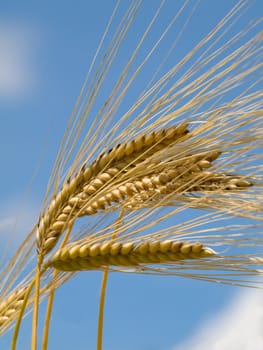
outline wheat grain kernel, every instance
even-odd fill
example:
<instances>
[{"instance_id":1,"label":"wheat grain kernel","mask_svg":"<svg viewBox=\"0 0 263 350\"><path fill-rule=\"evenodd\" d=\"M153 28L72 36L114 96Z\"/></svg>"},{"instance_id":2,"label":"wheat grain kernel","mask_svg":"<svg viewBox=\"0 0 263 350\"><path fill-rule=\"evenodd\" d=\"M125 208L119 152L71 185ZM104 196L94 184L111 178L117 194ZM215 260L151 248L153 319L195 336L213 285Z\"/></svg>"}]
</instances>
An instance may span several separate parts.
<instances>
[{"instance_id":1,"label":"wheat grain kernel","mask_svg":"<svg viewBox=\"0 0 263 350\"><path fill-rule=\"evenodd\" d=\"M200 253L201 252L203 248L203 244L199 242L195 243L192 245L192 252L196 254Z\"/></svg>"},{"instance_id":2,"label":"wheat grain kernel","mask_svg":"<svg viewBox=\"0 0 263 350\"><path fill-rule=\"evenodd\" d=\"M169 180L169 176L165 173L161 173L159 176L159 183L162 184L166 184Z\"/></svg>"},{"instance_id":3,"label":"wheat grain kernel","mask_svg":"<svg viewBox=\"0 0 263 350\"><path fill-rule=\"evenodd\" d=\"M142 135L138 136L135 140L134 145L135 149L137 152L141 150L142 149L144 145L144 141L145 137L144 135Z\"/></svg>"},{"instance_id":4,"label":"wheat grain kernel","mask_svg":"<svg viewBox=\"0 0 263 350\"><path fill-rule=\"evenodd\" d=\"M125 144L121 144L116 150L115 154L115 158L118 160L122 158L123 158L123 157L125 153L125 146L126 146Z\"/></svg>"},{"instance_id":5,"label":"wheat grain kernel","mask_svg":"<svg viewBox=\"0 0 263 350\"><path fill-rule=\"evenodd\" d=\"M179 242L173 242L170 248L171 252L175 253L179 252L181 247L183 244L184 243L177 241Z\"/></svg>"},{"instance_id":6,"label":"wheat grain kernel","mask_svg":"<svg viewBox=\"0 0 263 350\"><path fill-rule=\"evenodd\" d=\"M120 170L120 169L116 167L112 167L108 169L107 168L107 173L113 177L119 174Z\"/></svg>"},{"instance_id":7,"label":"wheat grain kernel","mask_svg":"<svg viewBox=\"0 0 263 350\"><path fill-rule=\"evenodd\" d=\"M183 254L189 254L191 251L192 246L191 243L186 243L182 245L180 249L180 252Z\"/></svg>"},{"instance_id":8,"label":"wheat grain kernel","mask_svg":"<svg viewBox=\"0 0 263 350\"><path fill-rule=\"evenodd\" d=\"M170 248L173 242L170 240L164 240L166 241L162 241L160 244L160 252L166 253L169 249L170 251Z\"/></svg>"},{"instance_id":9,"label":"wheat grain kernel","mask_svg":"<svg viewBox=\"0 0 263 350\"><path fill-rule=\"evenodd\" d=\"M99 168L102 169L109 163L109 158L107 154L102 154L99 159L98 164Z\"/></svg>"},{"instance_id":10,"label":"wheat grain kernel","mask_svg":"<svg viewBox=\"0 0 263 350\"><path fill-rule=\"evenodd\" d=\"M5 315L8 317L12 316L16 311L16 309L11 308L5 311Z\"/></svg>"},{"instance_id":11,"label":"wheat grain kernel","mask_svg":"<svg viewBox=\"0 0 263 350\"><path fill-rule=\"evenodd\" d=\"M65 225L65 222L63 221L57 221L53 223L51 227L51 230L57 231L58 229L58 231L62 230Z\"/></svg>"},{"instance_id":12,"label":"wheat grain kernel","mask_svg":"<svg viewBox=\"0 0 263 350\"><path fill-rule=\"evenodd\" d=\"M100 247L100 253L102 256L107 255L110 251L111 246L111 242L109 241L107 242L103 242Z\"/></svg>"},{"instance_id":13,"label":"wheat grain kernel","mask_svg":"<svg viewBox=\"0 0 263 350\"><path fill-rule=\"evenodd\" d=\"M72 207L69 205L67 205L67 206L63 208L63 213L66 214L70 214L72 211Z\"/></svg>"},{"instance_id":14,"label":"wheat grain kernel","mask_svg":"<svg viewBox=\"0 0 263 350\"><path fill-rule=\"evenodd\" d=\"M89 247L90 247L88 243L83 245L82 245L79 250L79 256L81 257L85 257L89 255Z\"/></svg>"},{"instance_id":15,"label":"wheat grain kernel","mask_svg":"<svg viewBox=\"0 0 263 350\"><path fill-rule=\"evenodd\" d=\"M152 146L153 144L153 142L155 138L155 133L153 133L155 132L151 133L145 136L144 142L146 146Z\"/></svg>"},{"instance_id":16,"label":"wheat grain kernel","mask_svg":"<svg viewBox=\"0 0 263 350\"><path fill-rule=\"evenodd\" d=\"M65 223L65 221L69 220L68 219L68 215L64 214L66 213L62 213L58 216L57 221L60 221Z\"/></svg>"},{"instance_id":17,"label":"wheat grain kernel","mask_svg":"<svg viewBox=\"0 0 263 350\"><path fill-rule=\"evenodd\" d=\"M172 127L168 129L167 128L165 138L169 139L167 140L174 138L175 136L176 135L181 133L177 131L179 130L178 129L177 127L175 128Z\"/></svg>"},{"instance_id":18,"label":"wheat grain kernel","mask_svg":"<svg viewBox=\"0 0 263 350\"><path fill-rule=\"evenodd\" d=\"M187 125L187 123L183 123L179 125L175 128L176 134L181 135L182 135L187 132L188 123Z\"/></svg>"},{"instance_id":19,"label":"wheat grain kernel","mask_svg":"<svg viewBox=\"0 0 263 350\"><path fill-rule=\"evenodd\" d=\"M60 259L62 262L67 260L69 257L69 250L65 249L62 249L62 250L59 256L60 256Z\"/></svg>"},{"instance_id":20,"label":"wheat grain kernel","mask_svg":"<svg viewBox=\"0 0 263 350\"><path fill-rule=\"evenodd\" d=\"M134 185L136 188L136 190L140 191L144 191L144 189L143 185L141 181L136 180L134 183Z\"/></svg>"},{"instance_id":21,"label":"wheat grain kernel","mask_svg":"<svg viewBox=\"0 0 263 350\"><path fill-rule=\"evenodd\" d=\"M131 251L133 249L134 245L132 242L128 242L128 243L123 244L121 248L121 254L126 255L128 255Z\"/></svg>"},{"instance_id":22,"label":"wheat grain kernel","mask_svg":"<svg viewBox=\"0 0 263 350\"><path fill-rule=\"evenodd\" d=\"M102 208L100 206L98 202L99 201L95 201L91 203L90 207L95 210L97 211L97 210Z\"/></svg>"},{"instance_id":23,"label":"wheat grain kernel","mask_svg":"<svg viewBox=\"0 0 263 350\"><path fill-rule=\"evenodd\" d=\"M155 242L151 242L149 246L149 252L152 253L157 253L155 252L159 251L160 247L160 241L153 241Z\"/></svg>"},{"instance_id":24,"label":"wheat grain kernel","mask_svg":"<svg viewBox=\"0 0 263 350\"><path fill-rule=\"evenodd\" d=\"M133 195L133 194L138 192L136 188L133 183L127 183L126 186L126 191L128 195Z\"/></svg>"},{"instance_id":25,"label":"wheat grain kernel","mask_svg":"<svg viewBox=\"0 0 263 350\"><path fill-rule=\"evenodd\" d=\"M118 254L120 251L122 244L118 242L114 243L113 243L110 248L110 254L114 256Z\"/></svg>"},{"instance_id":26,"label":"wheat grain kernel","mask_svg":"<svg viewBox=\"0 0 263 350\"><path fill-rule=\"evenodd\" d=\"M93 185L87 184L89 185L84 186L83 190L88 194L90 195L94 194L97 190Z\"/></svg>"},{"instance_id":27,"label":"wheat grain kernel","mask_svg":"<svg viewBox=\"0 0 263 350\"><path fill-rule=\"evenodd\" d=\"M133 140L129 142L128 142L126 146L125 153L126 156L128 156L134 152L134 142Z\"/></svg>"},{"instance_id":28,"label":"wheat grain kernel","mask_svg":"<svg viewBox=\"0 0 263 350\"><path fill-rule=\"evenodd\" d=\"M211 166L211 162L210 162L207 160L202 160L198 162L198 166L200 166L202 168L207 168Z\"/></svg>"},{"instance_id":29,"label":"wheat grain kernel","mask_svg":"<svg viewBox=\"0 0 263 350\"><path fill-rule=\"evenodd\" d=\"M96 202L97 202L100 209L105 209L105 205L108 204L109 204L109 203L106 198L107 197L103 196L99 198L98 198Z\"/></svg>"},{"instance_id":30,"label":"wheat grain kernel","mask_svg":"<svg viewBox=\"0 0 263 350\"><path fill-rule=\"evenodd\" d=\"M0 316L0 326L1 326L6 323L9 319L9 317L5 316Z\"/></svg>"},{"instance_id":31,"label":"wheat grain kernel","mask_svg":"<svg viewBox=\"0 0 263 350\"><path fill-rule=\"evenodd\" d=\"M168 174L169 179L173 179L178 176L178 171L175 169L169 169L167 172L167 176Z\"/></svg>"},{"instance_id":32,"label":"wheat grain kernel","mask_svg":"<svg viewBox=\"0 0 263 350\"><path fill-rule=\"evenodd\" d=\"M79 250L80 246L78 245L74 246L69 250L69 257L74 260L74 259L78 257L79 253Z\"/></svg>"},{"instance_id":33,"label":"wheat grain kernel","mask_svg":"<svg viewBox=\"0 0 263 350\"><path fill-rule=\"evenodd\" d=\"M90 180L90 179L92 175L92 171L91 167L86 167L88 168L85 168L83 176L85 181L85 182L89 180Z\"/></svg>"},{"instance_id":34,"label":"wheat grain kernel","mask_svg":"<svg viewBox=\"0 0 263 350\"><path fill-rule=\"evenodd\" d=\"M75 177L71 179L70 178L69 185L69 192L71 193L75 193L78 186L78 180L77 176Z\"/></svg>"},{"instance_id":35,"label":"wheat grain kernel","mask_svg":"<svg viewBox=\"0 0 263 350\"><path fill-rule=\"evenodd\" d=\"M54 246L57 241L57 237L50 237L46 239L44 243L44 248L47 252L48 251Z\"/></svg>"},{"instance_id":36,"label":"wheat grain kernel","mask_svg":"<svg viewBox=\"0 0 263 350\"><path fill-rule=\"evenodd\" d=\"M227 184L226 189L229 190L236 190L237 189L237 185L235 184Z\"/></svg>"},{"instance_id":37,"label":"wheat grain kernel","mask_svg":"<svg viewBox=\"0 0 263 350\"><path fill-rule=\"evenodd\" d=\"M207 257L216 255L216 253L213 249L205 247L206 248L203 248L202 254L203 256L207 256Z\"/></svg>"},{"instance_id":38,"label":"wheat grain kernel","mask_svg":"<svg viewBox=\"0 0 263 350\"><path fill-rule=\"evenodd\" d=\"M88 206L90 207L86 207L85 210L84 212L83 210L83 215L92 215L97 213L97 210L92 208L93 207ZM81 211L80 215L82 213Z\"/></svg>"},{"instance_id":39,"label":"wheat grain kernel","mask_svg":"<svg viewBox=\"0 0 263 350\"><path fill-rule=\"evenodd\" d=\"M127 195L127 187L123 185L119 186L118 191L119 189L121 196L122 194L122 197Z\"/></svg>"},{"instance_id":40,"label":"wheat grain kernel","mask_svg":"<svg viewBox=\"0 0 263 350\"><path fill-rule=\"evenodd\" d=\"M96 178L92 181L92 185L97 189L103 186L104 185L103 181L99 178L98 177Z\"/></svg>"},{"instance_id":41,"label":"wheat grain kernel","mask_svg":"<svg viewBox=\"0 0 263 350\"><path fill-rule=\"evenodd\" d=\"M142 179L142 183L144 187L146 190L149 189L153 188L153 185L151 180L147 177L146 177Z\"/></svg>"},{"instance_id":42,"label":"wheat grain kernel","mask_svg":"<svg viewBox=\"0 0 263 350\"><path fill-rule=\"evenodd\" d=\"M100 251L100 243L96 243L92 245L91 246L89 250L89 254L91 257L95 257L95 256L99 255Z\"/></svg>"},{"instance_id":43,"label":"wheat grain kernel","mask_svg":"<svg viewBox=\"0 0 263 350\"><path fill-rule=\"evenodd\" d=\"M118 201L122 199L122 196L119 190L117 189L115 189L111 191L113 200L117 200Z\"/></svg>"},{"instance_id":44,"label":"wheat grain kernel","mask_svg":"<svg viewBox=\"0 0 263 350\"><path fill-rule=\"evenodd\" d=\"M112 178L112 176L108 173L104 172L106 173L102 173L100 176L101 181L104 183L105 183L111 180Z\"/></svg>"},{"instance_id":45,"label":"wheat grain kernel","mask_svg":"<svg viewBox=\"0 0 263 350\"><path fill-rule=\"evenodd\" d=\"M250 187L252 185L251 182L248 181L243 179L238 179L237 183L235 184L239 187Z\"/></svg>"},{"instance_id":46,"label":"wheat grain kernel","mask_svg":"<svg viewBox=\"0 0 263 350\"><path fill-rule=\"evenodd\" d=\"M80 198L76 197L73 197L68 200L69 205L73 207L77 207L81 205L82 202Z\"/></svg>"},{"instance_id":47,"label":"wheat grain kernel","mask_svg":"<svg viewBox=\"0 0 263 350\"><path fill-rule=\"evenodd\" d=\"M212 162L218 158L221 154L221 152L219 151L213 151L209 153L208 153L205 158L209 161Z\"/></svg>"},{"instance_id":48,"label":"wheat grain kernel","mask_svg":"<svg viewBox=\"0 0 263 350\"><path fill-rule=\"evenodd\" d=\"M143 242L136 247L135 249L136 253L137 251L141 254L146 254L148 252L149 248L149 243L150 242L147 241Z\"/></svg>"},{"instance_id":49,"label":"wheat grain kernel","mask_svg":"<svg viewBox=\"0 0 263 350\"><path fill-rule=\"evenodd\" d=\"M112 194L110 193L106 193L105 196L106 201L109 203L111 203L113 201Z\"/></svg>"},{"instance_id":50,"label":"wheat grain kernel","mask_svg":"<svg viewBox=\"0 0 263 350\"><path fill-rule=\"evenodd\" d=\"M200 171L200 169L199 164L197 165L192 165L190 169L191 173L199 173Z\"/></svg>"},{"instance_id":51,"label":"wheat grain kernel","mask_svg":"<svg viewBox=\"0 0 263 350\"><path fill-rule=\"evenodd\" d=\"M155 185L160 185L159 176L157 175L156 175L152 176L151 180L152 178L152 183Z\"/></svg>"}]
</instances>

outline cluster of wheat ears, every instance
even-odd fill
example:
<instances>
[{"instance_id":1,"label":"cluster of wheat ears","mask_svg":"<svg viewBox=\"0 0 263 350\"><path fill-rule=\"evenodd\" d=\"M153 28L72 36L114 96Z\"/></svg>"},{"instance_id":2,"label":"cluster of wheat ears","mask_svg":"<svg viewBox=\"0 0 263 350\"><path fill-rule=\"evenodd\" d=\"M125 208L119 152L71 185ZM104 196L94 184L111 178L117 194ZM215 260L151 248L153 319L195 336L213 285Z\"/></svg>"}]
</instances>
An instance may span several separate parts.
<instances>
[{"instance_id":1,"label":"cluster of wheat ears","mask_svg":"<svg viewBox=\"0 0 263 350\"><path fill-rule=\"evenodd\" d=\"M32 350L37 349L39 303L47 297L46 319L41 350L47 349L49 328L55 291L78 271L99 270L103 272L98 323L97 350L102 349L103 312L107 278L110 271L172 276L180 276L221 283L259 287L262 283L262 222L263 216L262 187L263 129L262 92L260 88L262 69L262 33L259 29L261 21L255 20L236 33L229 35L234 25L250 6L250 1L239 1L227 15L185 56L160 75L162 65L173 56L179 38L183 31L174 33L170 51L163 54L161 62L151 80L141 87L128 108L120 114L122 103L139 75L159 48L189 4L186 0L150 47L146 39L156 25L165 2L161 2L119 74L113 80L111 92L98 109L96 103L113 63L139 12L142 1L126 2L127 8L113 33L121 2L117 2L90 66L87 78L71 117L56 160L38 221L8 262L1 268L0 334L13 330L11 349L15 350L20 326L23 316L32 312ZM192 2L185 22L189 22L194 10ZM147 53L139 57L140 51L146 41Z\"/></svg>"}]
</instances>

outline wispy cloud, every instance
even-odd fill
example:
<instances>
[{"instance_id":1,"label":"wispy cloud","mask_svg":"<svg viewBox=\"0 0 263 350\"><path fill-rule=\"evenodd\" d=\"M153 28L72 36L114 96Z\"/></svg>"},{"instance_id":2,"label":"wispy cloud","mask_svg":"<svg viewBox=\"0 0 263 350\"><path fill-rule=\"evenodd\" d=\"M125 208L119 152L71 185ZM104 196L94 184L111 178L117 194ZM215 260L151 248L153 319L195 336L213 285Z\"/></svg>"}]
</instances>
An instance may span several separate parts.
<instances>
[{"instance_id":1,"label":"wispy cloud","mask_svg":"<svg viewBox=\"0 0 263 350\"><path fill-rule=\"evenodd\" d=\"M17 246L26 236L36 221L38 213L38 205L35 200L25 200L24 202L16 198L12 198L0 204L0 239L2 247L6 244L11 247L12 246Z\"/></svg>"},{"instance_id":2,"label":"wispy cloud","mask_svg":"<svg viewBox=\"0 0 263 350\"><path fill-rule=\"evenodd\" d=\"M175 350L256 350L263 350L263 296L262 292L252 291L246 291L236 297L236 299L224 310L219 314L215 315L214 319L209 319L206 323L200 326L195 335L188 341L172 349Z\"/></svg>"},{"instance_id":3,"label":"wispy cloud","mask_svg":"<svg viewBox=\"0 0 263 350\"><path fill-rule=\"evenodd\" d=\"M31 29L24 24L19 24L12 21L2 21L0 24L0 99L14 100L15 99L27 96L33 89L35 82L35 35Z\"/></svg>"}]
</instances>

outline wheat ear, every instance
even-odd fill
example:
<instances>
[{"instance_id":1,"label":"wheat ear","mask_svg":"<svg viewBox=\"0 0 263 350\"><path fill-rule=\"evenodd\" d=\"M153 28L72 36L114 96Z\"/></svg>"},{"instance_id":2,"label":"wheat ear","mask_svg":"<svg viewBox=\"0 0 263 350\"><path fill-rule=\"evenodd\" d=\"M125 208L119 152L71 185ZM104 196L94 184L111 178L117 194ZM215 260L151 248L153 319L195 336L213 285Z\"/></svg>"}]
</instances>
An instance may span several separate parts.
<instances>
[{"instance_id":1,"label":"wheat ear","mask_svg":"<svg viewBox=\"0 0 263 350\"><path fill-rule=\"evenodd\" d=\"M158 174L154 174L137 179L117 186L110 191L100 196L88 205L84 199L74 198L75 210L76 215L90 215L95 214L108 208L115 209L114 205L122 203L124 208L133 209L138 209L148 204L148 202L154 200L158 204L161 199L164 206L166 197L168 201L171 199L169 195L183 194L193 192L216 192L221 194L226 192L242 190L254 184L244 176L223 174L205 171L193 172L182 166L181 168L165 170Z\"/></svg>"},{"instance_id":2,"label":"wheat ear","mask_svg":"<svg viewBox=\"0 0 263 350\"><path fill-rule=\"evenodd\" d=\"M212 256L216 254L212 249L205 247L199 242L194 243L169 240L159 241L161 240L145 240L139 243L129 242L124 243L118 242L106 241L99 243L90 244L89 239L85 239L78 242L72 243L57 251L53 257L49 262L47 266L51 266L63 271L76 271L97 269L101 269L107 266L124 266L129 267L147 264L160 264L164 263L168 264L187 259L198 259Z\"/></svg>"},{"instance_id":3,"label":"wheat ear","mask_svg":"<svg viewBox=\"0 0 263 350\"><path fill-rule=\"evenodd\" d=\"M7 297L4 300L0 305L0 327L4 327L11 323L15 318L20 309L23 302L26 291L27 291L27 287L23 287L14 291Z\"/></svg>"},{"instance_id":4,"label":"wheat ear","mask_svg":"<svg viewBox=\"0 0 263 350\"><path fill-rule=\"evenodd\" d=\"M49 252L55 245L63 231L65 230L70 219L75 218L74 203L74 198L79 197L83 194L86 198L94 195L103 186L118 176L123 171L127 171L128 168L137 164L158 151L174 144L180 140L188 133L187 124L183 123L181 125L153 132L147 135L141 135L135 139L125 144L121 144L116 146L108 152L100 156L88 167L83 166L77 175L73 178L68 180L57 195L51 202L46 212L39 219L37 234L37 244L39 253L43 255Z\"/></svg>"},{"instance_id":5,"label":"wheat ear","mask_svg":"<svg viewBox=\"0 0 263 350\"><path fill-rule=\"evenodd\" d=\"M144 193L153 189L160 193L175 191L184 192L186 187L190 191L194 186L190 187L190 182L197 183L192 180L197 180L197 174L207 178L209 174L202 171L207 168L212 165L211 164L221 153L217 151L208 152L195 156L188 156L181 160L165 163L158 166L154 165L154 171L150 168L143 171L146 172L150 172L151 175L136 177L125 179L117 185L113 185L102 190L94 197L96 198L90 197L90 184L84 187L82 192L70 198L67 205L64 209L64 215L72 216L76 217L80 216L96 214L99 210L104 210L108 207L112 207L115 211L114 204L119 203L138 194ZM55 223L59 226L65 225L62 221ZM96 190L94 187L93 191L95 195ZM173 189L169 188L174 184ZM210 178L214 176L216 175L210 175ZM195 184L195 189L198 187Z\"/></svg>"}]
</instances>

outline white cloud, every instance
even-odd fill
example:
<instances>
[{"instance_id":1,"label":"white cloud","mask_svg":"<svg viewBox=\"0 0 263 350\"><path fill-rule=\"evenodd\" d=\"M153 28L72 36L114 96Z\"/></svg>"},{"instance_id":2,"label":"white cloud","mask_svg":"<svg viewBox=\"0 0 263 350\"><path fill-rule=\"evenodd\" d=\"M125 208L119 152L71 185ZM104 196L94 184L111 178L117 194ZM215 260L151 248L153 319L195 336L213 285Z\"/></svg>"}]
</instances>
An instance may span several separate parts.
<instances>
[{"instance_id":1,"label":"white cloud","mask_svg":"<svg viewBox=\"0 0 263 350\"><path fill-rule=\"evenodd\" d=\"M172 349L175 350L256 350L263 350L263 295L262 291L246 291L236 297L236 299L224 310L213 318L208 320L205 324L201 325L196 334L188 341Z\"/></svg>"},{"instance_id":2,"label":"white cloud","mask_svg":"<svg viewBox=\"0 0 263 350\"><path fill-rule=\"evenodd\" d=\"M11 100L27 96L32 91L35 81L35 57L35 41L33 31L29 29L26 25L6 21L4 22L0 22L0 98Z\"/></svg>"}]
</instances>

